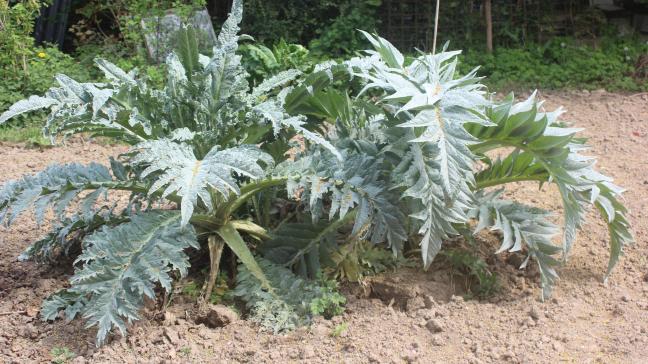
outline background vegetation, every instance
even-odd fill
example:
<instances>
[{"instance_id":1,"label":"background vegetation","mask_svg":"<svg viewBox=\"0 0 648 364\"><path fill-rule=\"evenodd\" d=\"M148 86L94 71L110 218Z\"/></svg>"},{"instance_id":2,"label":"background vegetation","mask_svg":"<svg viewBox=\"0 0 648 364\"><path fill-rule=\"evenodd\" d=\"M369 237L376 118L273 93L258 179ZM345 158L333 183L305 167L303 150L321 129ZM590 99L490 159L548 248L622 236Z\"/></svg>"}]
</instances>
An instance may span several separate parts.
<instances>
[{"instance_id":1,"label":"background vegetation","mask_svg":"<svg viewBox=\"0 0 648 364\"><path fill-rule=\"evenodd\" d=\"M463 49L465 53L459 70L465 72L481 64L480 74L487 77L486 83L493 89L544 88L600 89L637 92L648 90L648 42L635 34L629 33L609 23L604 14L580 1L559 2L545 1L494 1L493 6L493 53L485 52L483 1L446 1L441 6L440 41L450 41L450 49ZM48 5L51 0L13 0L0 3L0 95L0 111L6 110L12 103L29 95L42 93L52 86L54 75L63 72L81 81L102 77L92 65L94 57L105 58L125 69L137 68L158 85L163 82L162 65L153 64L148 60L139 24L143 17L162 15L169 9L185 17L194 9L207 7L217 28L229 12L230 0L161 0L73 1L63 51L51 44L35 45L32 36L40 8ZM245 18L242 28L243 33L252 35L267 47L243 46L241 51L252 78L256 80L294 66L304 70L328 58L348 55L352 49L362 49L369 45L356 29L378 30L389 38L400 38L392 25L395 16L408 16L408 11L430 12L428 8L407 8L409 1L397 2L386 0L297 0L275 1L247 0L245 4ZM9 127L25 127L34 129L42 123L43 115L37 114L14 120ZM4 139L13 139L38 133L5 133ZM627 7L640 11L647 7L643 1L635 1Z\"/></svg>"}]
</instances>

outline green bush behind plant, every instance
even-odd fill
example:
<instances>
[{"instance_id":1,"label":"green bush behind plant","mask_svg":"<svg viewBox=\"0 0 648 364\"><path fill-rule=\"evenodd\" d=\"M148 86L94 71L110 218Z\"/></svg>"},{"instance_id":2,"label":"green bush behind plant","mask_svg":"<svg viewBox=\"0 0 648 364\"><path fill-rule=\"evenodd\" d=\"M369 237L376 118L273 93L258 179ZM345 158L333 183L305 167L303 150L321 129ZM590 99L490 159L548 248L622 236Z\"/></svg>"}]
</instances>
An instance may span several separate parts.
<instances>
[{"instance_id":1,"label":"green bush behind plant","mask_svg":"<svg viewBox=\"0 0 648 364\"><path fill-rule=\"evenodd\" d=\"M82 67L75 59L52 46L33 47L26 59L27 71L22 70L17 72L3 62L3 58L10 57L7 53L0 54L0 64L4 64L0 69L0 77L3 81L0 85L0 110L5 110L15 102L35 93L42 93L54 85L56 74L62 73L71 74L82 80L90 80L90 75L86 68ZM42 125L45 114L37 113L30 115L23 116L11 122L11 126L28 127Z\"/></svg>"},{"instance_id":2,"label":"green bush behind plant","mask_svg":"<svg viewBox=\"0 0 648 364\"><path fill-rule=\"evenodd\" d=\"M282 1L246 0L244 6L244 13L246 17L241 27L243 33L253 35L255 39L270 45L274 44L277 40L282 39L289 43L297 43L309 46L314 53L330 56L337 56L348 55L354 50L368 46L366 40L357 34L356 29L377 30L380 21L378 11L382 1L378 0L286 0Z\"/></svg>"},{"instance_id":3,"label":"green bush behind plant","mask_svg":"<svg viewBox=\"0 0 648 364\"><path fill-rule=\"evenodd\" d=\"M31 34L38 11L47 1L23 0L16 2L0 4L0 15L3 25L0 42L0 111L29 95L42 93L53 85L55 75L63 72L82 82L91 79L105 81L92 65L96 57L107 59L126 70L135 68L155 86L160 88L164 83L164 65L150 64L144 49L138 24L143 16L150 16L150 2L139 0L122 0L108 4L92 0L77 11L85 20L83 31L109 12L112 16L117 33L108 35L95 32L77 40L74 54L68 55L51 46L35 47ZM463 44L452 44L468 50L463 56L459 71L464 73L481 64L480 75L488 77L486 83L493 89L541 88L546 89L593 89L604 88L610 91L628 91L635 92L648 90L648 81L645 77L646 71L638 72L635 65L640 56L648 53L648 44L637 39L612 37L608 31L595 45L583 44L573 37L555 38L544 44L531 44L524 47L508 48L496 47L494 54L487 54L479 44L465 40ZM249 0L244 4L248 18L243 27L245 33L251 34L266 44L245 45L239 49L252 83L289 68L309 71L316 64L328 59L350 54L350 50L366 48L366 40L359 37L356 28L377 29L381 23L378 14L382 1L378 0L347 1L336 2L325 0L312 1L294 0L280 3ZM186 0L178 1L156 0L157 9L173 8L182 15L206 4L204 0ZM8 127L40 128L45 115L36 113L17 118ZM0 140L7 140L5 132L0 132ZM643 73L643 78L635 76Z\"/></svg>"},{"instance_id":4,"label":"green bush behind plant","mask_svg":"<svg viewBox=\"0 0 648 364\"><path fill-rule=\"evenodd\" d=\"M570 37L557 37L543 45L532 45L525 48L498 48L491 55L481 50L469 50L463 55L460 71L465 73L481 64L479 74L487 77L486 83L493 89L529 88L558 89L562 88L575 89L596 89L603 88L609 91L648 91L648 81L644 78L634 78L633 75L636 71L635 65L641 54L648 54L648 43L633 39L605 38L599 40L596 46L581 44L575 39Z\"/></svg>"},{"instance_id":5,"label":"green bush behind plant","mask_svg":"<svg viewBox=\"0 0 648 364\"><path fill-rule=\"evenodd\" d=\"M15 102L35 93L42 93L54 85L54 76L59 73L70 74L74 77L85 81L89 79L89 75L85 68L81 67L72 57L62 52L53 46L34 46L34 40L31 35L35 19L39 13L40 7L48 3L45 1L26 0L17 2L10 6L8 2L0 2L0 21L2 25L0 33L0 86L0 110L4 111ZM22 116L11 122L11 126L30 127L42 125L45 114L37 113L26 116ZM0 140L4 140L3 133L0 133Z\"/></svg>"}]
</instances>

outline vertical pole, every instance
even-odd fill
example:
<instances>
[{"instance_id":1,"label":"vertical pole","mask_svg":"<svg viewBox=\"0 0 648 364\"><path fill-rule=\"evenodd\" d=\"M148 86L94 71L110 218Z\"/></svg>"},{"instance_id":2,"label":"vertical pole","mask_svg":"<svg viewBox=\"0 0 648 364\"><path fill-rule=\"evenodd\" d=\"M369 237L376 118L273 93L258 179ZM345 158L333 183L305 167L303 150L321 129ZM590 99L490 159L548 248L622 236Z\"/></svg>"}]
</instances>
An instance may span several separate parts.
<instances>
[{"instance_id":1,"label":"vertical pole","mask_svg":"<svg viewBox=\"0 0 648 364\"><path fill-rule=\"evenodd\" d=\"M484 0L484 7L486 26L486 47L488 53L492 53L493 49L493 45L492 22L491 0Z\"/></svg>"},{"instance_id":2,"label":"vertical pole","mask_svg":"<svg viewBox=\"0 0 648 364\"><path fill-rule=\"evenodd\" d=\"M436 6L435 17L434 30L433 41L432 54L434 55L436 51L436 47L438 30L439 9L440 4L440 0L436 0Z\"/></svg>"}]
</instances>

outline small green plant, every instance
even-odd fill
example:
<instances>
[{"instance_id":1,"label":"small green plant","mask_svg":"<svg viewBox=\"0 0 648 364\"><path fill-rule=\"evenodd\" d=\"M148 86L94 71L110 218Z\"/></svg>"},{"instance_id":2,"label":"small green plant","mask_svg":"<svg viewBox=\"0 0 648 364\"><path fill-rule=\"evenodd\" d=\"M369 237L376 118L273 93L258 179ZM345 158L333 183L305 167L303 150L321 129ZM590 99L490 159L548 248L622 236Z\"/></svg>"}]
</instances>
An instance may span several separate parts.
<instances>
[{"instance_id":1,"label":"small green plant","mask_svg":"<svg viewBox=\"0 0 648 364\"><path fill-rule=\"evenodd\" d=\"M333 264L329 267L325 267L325 271L333 277L337 279L352 281L361 281L364 277L373 275L406 266L412 266L416 263L409 261L400 254L395 254L378 246L376 246L365 240L359 240L342 246L330 253L330 259Z\"/></svg>"},{"instance_id":2,"label":"small green plant","mask_svg":"<svg viewBox=\"0 0 648 364\"><path fill-rule=\"evenodd\" d=\"M321 277L319 285L322 291L321 294L310 302L310 310L312 315L317 316L322 316L327 319L328 319L341 314L345 311L343 306L346 304L346 298L338 292L338 285L336 281L332 280L327 280Z\"/></svg>"},{"instance_id":3,"label":"small green plant","mask_svg":"<svg viewBox=\"0 0 648 364\"><path fill-rule=\"evenodd\" d=\"M39 15L40 8L48 3L47 1L31 0L20 0L18 1L4 1L0 2L0 55L0 68L6 68L10 69L15 73L22 72L28 75L29 71L28 60L33 54L33 46L34 42L31 36L33 30L35 18Z\"/></svg>"},{"instance_id":4,"label":"small green plant","mask_svg":"<svg viewBox=\"0 0 648 364\"><path fill-rule=\"evenodd\" d=\"M298 44L289 44L283 39L270 48L262 44L244 44L238 49L242 56L242 63L250 75L251 84L258 84L264 79L283 71L291 69L296 69L303 72L307 72L313 67L315 63L309 55L309 50Z\"/></svg>"},{"instance_id":5,"label":"small green plant","mask_svg":"<svg viewBox=\"0 0 648 364\"><path fill-rule=\"evenodd\" d=\"M57 364L65 364L70 362L70 360L74 359L76 355L73 351L66 347L55 347L51 349L50 354L52 358L52 363Z\"/></svg>"},{"instance_id":6,"label":"small green plant","mask_svg":"<svg viewBox=\"0 0 648 364\"><path fill-rule=\"evenodd\" d=\"M211 295L208 300L211 304L217 304L222 303L231 299L231 291L227 283L227 278L222 272L218 276ZM200 296L202 285L199 285L194 279L182 286L181 293L189 297L197 300Z\"/></svg>"},{"instance_id":7,"label":"small green plant","mask_svg":"<svg viewBox=\"0 0 648 364\"><path fill-rule=\"evenodd\" d=\"M192 350L191 349L190 347L184 347L179 350L180 355L185 357L189 357L189 354L190 356Z\"/></svg>"},{"instance_id":8,"label":"small green plant","mask_svg":"<svg viewBox=\"0 0 648 364\"><path fill-rule=\"evenodd\" d=\"M452 270L452 274L460 276L465 279L466 287L471 296L479 298L485 298L495 294L499 286L497 275L489 270L485 261L477 255L476 251L462 248L451 248L446 250L442 250L440 253L449 264Z\"/></svg>"},{"instance_id":9,"label":"small green plant","mask_svg":"<svg viewBox=\"0 0 648 364\"><path fill-rule=\"evenodd\" d=\"M264 292L261 288L261 282L244 266L239 267L239 273L237 277L237 287L232 294L245 301L249 312L251 320L258 323L265 329L275 332L285 331L309 323L314 316L321 315L329 318L335 315L341 314L344 310L343 306L346 302L346 298L337 292L337 282L324 280L312 281L295 275L291 270L264 259L259 259L259 264L273 288L272 292Z\"/></svg>"},{"instance_id":10,"label":"small green plant","mask_svg":"<svg viewBox=\"0 0 648 364\"><path fill-rule=\"evenodd\" d=\"M332 337L340 337L343 333L347 331L349 327L349 324L346 322L342 322L334 327L330 335Z\"/></svg>"}]
</instances>

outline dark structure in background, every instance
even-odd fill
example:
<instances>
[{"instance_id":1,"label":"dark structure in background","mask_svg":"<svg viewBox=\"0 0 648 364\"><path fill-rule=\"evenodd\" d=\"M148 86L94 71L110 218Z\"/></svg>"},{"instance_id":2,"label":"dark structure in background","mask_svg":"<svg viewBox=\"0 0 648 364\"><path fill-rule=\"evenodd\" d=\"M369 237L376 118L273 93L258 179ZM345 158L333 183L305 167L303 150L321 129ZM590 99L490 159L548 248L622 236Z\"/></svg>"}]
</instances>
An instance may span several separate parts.
<instances>
[{"instance_id":1,"label":"dark structure in background","mask_svg":"<svg viewBox=\"0 0 648 364\"><path fill-rule=\"evenodd\" d=\"M35 23L34 32L34 37L37 43L48 43L57 44L61 48L63 46L68 27L68 19L72 6L72 0L53 0L50 6L41 10L41 14Z\"/></svg>"},{"instance_id":2,"label":"dark structure in background","mask_svg":"<svg viewBox=\"0 0 648 364\"><path fill-rule=\"evenodd\" d=\"M585 38L597 36L594 26L597 14L604 14L608 22L615 25L622 31L638 31L648 35L648 5L644 2L628 0L492 0L492 21L494 46L519 46L531 42L543 42L556 35L572 35ZM435 0L382 0L380 12L380 33L402 49L418 48L424 50L429 50L432 44ZM441 42L448 40L460 43L486 44L483 0L442 0L439 30L439 38ZM79 0L53 0L52 5L43 10L36 23L34 37L38 43L46 42L56 44L61 48L70 44L66 40L69 19L74 17L73 9L84 2ZM226 17L231 5L231 0L207 0L207 9L215 24L220 24Z\"/></svg>"}]
</instances>

